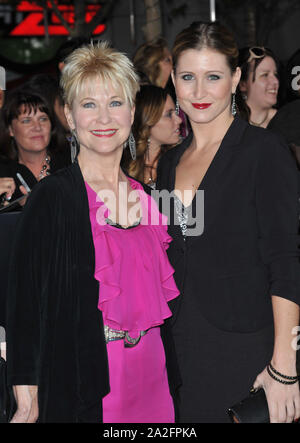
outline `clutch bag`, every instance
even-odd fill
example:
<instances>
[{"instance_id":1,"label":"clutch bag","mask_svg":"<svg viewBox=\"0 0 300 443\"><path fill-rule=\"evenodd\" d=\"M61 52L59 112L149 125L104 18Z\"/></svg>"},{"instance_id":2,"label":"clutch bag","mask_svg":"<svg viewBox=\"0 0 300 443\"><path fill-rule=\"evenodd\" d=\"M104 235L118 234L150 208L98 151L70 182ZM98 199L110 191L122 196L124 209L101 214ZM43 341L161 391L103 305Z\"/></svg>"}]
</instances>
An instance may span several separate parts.
<instances>
[{"instance_id":1,"label":"clutch bag","mask_svg":"<svg viewBox=\"0 0 300 443\"><path fill-rule=\"evenodd\" d=\"M252 392L250 390L250 395L246 398L241 401L228 409L228 413L232 423L270 423L269 413L267 401L264 389L261 388L256 391Z\"/></svg>"}]
</instances>

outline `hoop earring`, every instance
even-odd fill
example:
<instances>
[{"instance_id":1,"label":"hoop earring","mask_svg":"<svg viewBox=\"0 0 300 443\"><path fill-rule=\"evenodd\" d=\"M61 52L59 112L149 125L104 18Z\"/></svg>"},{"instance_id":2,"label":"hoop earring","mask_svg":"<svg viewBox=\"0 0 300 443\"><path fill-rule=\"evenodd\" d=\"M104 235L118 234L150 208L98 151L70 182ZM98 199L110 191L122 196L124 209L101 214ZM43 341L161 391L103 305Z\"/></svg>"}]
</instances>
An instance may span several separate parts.
<instances>
[{"instance_id":1,"label":"hoop earring","mask_svg":"<svg viewBox=\"0 0 300 443\"><path fill-rule=\"evenodd\" d=\"M136 143L133 135L131 131L128 139L128 143L132 160L136 160Z\"/></svg>"},{"instance_id":2,"label":"hoop earring","mask_svg":"<svg viewBox=\"0 0 300 443\"><path fill-rule=\"evenodd\" d=\"M176 99L175 112L177 116L179 115L179 111L180 109L177 97Z\"/></svg>"},{"instance_id":3,"label":"hoop earring","mask_svg":"<svg viewBox=\"0 0 300 443\"><path fill-rule=\"evenodd\" d=\"M71 132L71 136L69 142L70 142L71 156L71 161L73 164L78 154L78 142L75 131L73 129Z\"/></svg>"},{"instance_id":4,"label":"hoop earring","mask_svg":"<svg viewBox=\"0 0 300 443\"><path fill-rule=\"evenodd\" d=\"M234 117L237 113L236 100L236 93L234 93L233 92L232 97L231 112Z\"/></svg>"}]
</instances>

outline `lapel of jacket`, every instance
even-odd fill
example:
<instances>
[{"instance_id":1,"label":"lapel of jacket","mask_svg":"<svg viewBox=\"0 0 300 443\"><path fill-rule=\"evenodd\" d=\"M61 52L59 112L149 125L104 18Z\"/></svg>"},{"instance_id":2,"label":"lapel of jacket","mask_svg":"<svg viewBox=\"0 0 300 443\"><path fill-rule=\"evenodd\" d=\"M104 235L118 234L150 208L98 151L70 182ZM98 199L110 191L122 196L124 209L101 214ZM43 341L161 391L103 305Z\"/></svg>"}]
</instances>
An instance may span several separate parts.
<instances>
[{"instance_id":1,"label":"lapel of jacket","mask_svg":"<svg viewBox=\"0 0 300 443\"><path fill-rule=\"evenodd\" d=\"M215 214L218 209L220 200L223 197L221 192L224 176L224 174L230 173L230 167L234 157L240 148L243 135L249 124L239 117L235 117L235 118L225 135L218 150L205 175L200 185L198 190L204 190L204 205L205 209L204 218L204 231L215 219ZM193 204L193 209L195 212L195 198Z\"/></svg>"}]
</instances>

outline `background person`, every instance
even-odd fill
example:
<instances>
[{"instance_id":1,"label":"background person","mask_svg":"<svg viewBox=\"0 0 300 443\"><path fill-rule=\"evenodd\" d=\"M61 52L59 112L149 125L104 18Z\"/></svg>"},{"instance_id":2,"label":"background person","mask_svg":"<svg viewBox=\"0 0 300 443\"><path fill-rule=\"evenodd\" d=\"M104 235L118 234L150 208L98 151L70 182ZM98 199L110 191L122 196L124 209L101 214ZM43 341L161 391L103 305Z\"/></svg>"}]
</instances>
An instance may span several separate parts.
<instances>
[{"instance_id":1,"label":"background person","mask_svg":"<svg viewBox=\"0 0 300 443\"><path fill-rule=\"evenodd\" d=\"M169 80L172 69L172 58L166 42L163 38L159 38L151 42L147 42L141 45L136 51L133 57L133 62L136 69L140 75L143 83L149 83L160 87L165 88Z\"/></svg>"},{"instance_id":2,"label":"background person","mask_svg":"<svg viewBox=\"0 0 300 443\"><path fill-rule=\"evenodd\" d=\"M239 88L246 103L249 109L249 123L259 127L267 128L270 122L275 115L277 111L275 107L278 98L279 82L279 77L278 73L279 67L279 63L271 50L263 47L254 47L250 48L244 48L240 50L239 57L239 65L241 69L241 79L239 84Z\"/></svg>"},{"instance_id":3,"label":"background person","mask_svg":"<svg viewBox=\"0 0 300 443\"><path fill-rule=\"evenodd\" d=\"M162 153L177 144L180 140L180 130L181 118L175 114L175 105L170 95L162 88L152 85L143 85L137 95L135 117L133 125L133 134L135 138L137 147L137 156L136 160L130 160L128 167L128 171L129 175L150 186L155 187L157 163Z\"/></svg>"},{"instance_id":4,"label":"background person","mask_svg":"<svg viewBox=\"0 0 300 443\"><path fill-rule=\"evenodd\" d=\"M0 142L1 150L0 173L0 178L11 178L15 181L15 186L13 194L9 193L13 201L27 192L17 176L19 172L31 190L44 176L46 176L70 163L70 154L61 151L61 145L65 146L65 138L57 129L57 122L55 117L44 98L36 93L28 91L26 85L9 92L7 95L4 106L1 110L1 123Z\"/></svg>"}]
</instances>

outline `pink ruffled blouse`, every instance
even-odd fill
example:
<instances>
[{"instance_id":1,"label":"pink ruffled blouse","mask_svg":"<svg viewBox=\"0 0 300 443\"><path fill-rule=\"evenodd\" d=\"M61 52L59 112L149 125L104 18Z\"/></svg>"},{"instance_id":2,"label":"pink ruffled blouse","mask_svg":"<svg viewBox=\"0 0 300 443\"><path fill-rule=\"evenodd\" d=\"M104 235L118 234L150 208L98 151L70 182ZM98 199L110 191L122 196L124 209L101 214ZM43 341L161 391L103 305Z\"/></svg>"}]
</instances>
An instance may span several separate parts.
<instances>
[{"instance_id":1,"label":"pink ruffled blouse","mask_svg":"<svg viewBox=\"0 0 300 443\"><path fill-rule=\"evenodd\" d=\"M165 360L165 355L159 327L172 314L167 303L179 295L173 276L174 271L167 258L166 250L171 239L167 232L167 219L159 212L155 201L145 193L142 186L134 180L129 178L131 188L137 192L142 208L142 219L137 226L124 229L108 224L106 220L109 216L109 212L104 203L86 182L90 211L90 218L95 249L95 277L99 282L99 298L98 307L102 312L104 324L113 329L128 331L130 337L135 338L139 336L140 331L147 331L146 335L142 336L138 344L131 348L124 348L124 340L111 341L107 344L110 384L111 391L103 400L103 422L139 423L154 422L174 422L174 412L172 399L169 390Z\"/></svg>"}]
</instances>

